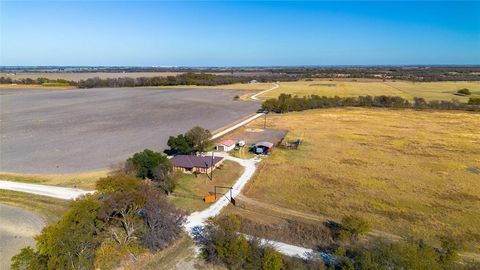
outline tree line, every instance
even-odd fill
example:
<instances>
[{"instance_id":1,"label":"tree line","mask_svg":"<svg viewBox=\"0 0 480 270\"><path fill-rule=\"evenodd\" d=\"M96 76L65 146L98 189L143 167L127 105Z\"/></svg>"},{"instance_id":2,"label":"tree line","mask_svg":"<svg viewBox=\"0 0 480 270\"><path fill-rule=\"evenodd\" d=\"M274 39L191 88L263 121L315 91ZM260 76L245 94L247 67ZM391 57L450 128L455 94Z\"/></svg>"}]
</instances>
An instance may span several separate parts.
<instances>
[{"instance_id":1,"label":"tree line","mask_svg":"<svg viewBox=\"0 0 480 270\"><path fill-rule=\"evenodd\" d=\"M37 79L27 78L17 79L13 79L9 77L2 77L4 76L0 77L0 84L21 84L30 85L34 84L38 85L57 86L73 86L77 84L73 81L70 81L62 79L50 79L42 77L36 78Z\"/></svg>"},{"instance_id":2,"label":"tree line","mask_svg":"<svg viewBox=\"0 0 480 270\"><path fill-rule=\"evenodd\" d=\"M204 73L194 73L190 72L188 73L181 74L174 76L158 77L144 77L132 78L128 77L118 78L108 78L104 79L97 77L84 80L75 81L71 80L55 79L40 78L34 79L29 78L23 79L13 79L9 77L0 77L0 84L35 84L56 83L79 87L80 88L103 88L107 87L111 88L122 87L166 86L186 85L209 86L213 86L240 83L247 83L253 80L260 82L289 81L299 80L298 76L285 74L265 75L233 76L235 75L219 75Z\"/></svg>"},{"instance_id":3,"label":"tree line","mask_svg":"<svg viewBox=\"0 0 480 270\"><path fill-rule=\"evenodd\" d=\"M468 103L461 103L455 100L449 101L436 101L438 100L427 101L423 98L415 97L413 102L398 96L388 96L384 95L378 96L339 97L330 97L315 95L300 97L282 93L279 97L266 100L262 104L262 109L270 112L283 113L294 111L301 111L310 109L340 107L373 107L396 108L428 109L455 110L480 111L480 100L477 98L470 98Z\"/></svg>"},{"instance_id":4,"label":"tree line","mask_svg":"<svg viewBox=\"0 0 480 270\"><path fill-rule=\"evenodd\" d=\"M330 235L334 239L326 249L321 242L309 244L327 251L330 255L321 255L317 252L308 255L304 259L284 256L275 250L272 246L260 242L258 237L268 237L272 239L271 235L278 235L279 229L272 225L257 224L257 226L267 227L263 234L258 231L245 231L247 220L236 215L226 215L209 222L197 239L202 245L202 255L209 263L222 265L230 269L249 269L278 270L282 269L309 270L329 269L336 270L404 269L419 270L430 269L434 270L477 269L480 265L474 262L459 262L458 251L462 245L452 237L441 238L439 247L434 247L419 239L410 239L398 241L389 241L378 238L366 239L366 235L371 227L367 221L357 216L345 216L340 223L326 222L330 230L313 230L309 232L321 235L310 235L315 239L320 239L326 235ZM300 226L301 231L295 233L289 232L292 239L307 232L314 224ZM241 233L246 233L257 237L247 237Z\"/></svg>"},{"instance_id":5,"label":"tree line","mask_svg":"<svg viewBox=\"0 0 480 270\"><path fill-rule=\"evenodd\" d=\"M355 215L344 216L339 224L330 220L323 225L308 224L295 221L298 231L290 227L286 232L291 239L286 242L295 243L299 236L303 236L311 242L306 246L315 246L314 250L326 252L331 255L325 254L321 255L317 252L307 254L306 258L293 258L282 255L267 244L261 243L257 240L261 238L276 239L271 235L276 235L283 230L271 225L255 224L265 229L249 230L245 228L252 226L252 222L245 218L235 215L228 215L210 221L199 238L203 246L202 255L210 263L223 265L229 269L267 269L271 270L290 269L308 270L319 269L365 270L376 269L404 269L421 270L425 269L446 270L460 269L469 270L478 269L480 264L472 261L461 261L458 252L463 244L456 238L449 236L441 237L439 247L434 247L420 239L410 239L395 241L383 239L379 237L367 238L366 236L371 227L369 222ZM327 246L324 245L327 237L331 238ZM246 237L243 233L256 237ZM312 230L312 226L321 227Z\"/></svg>"},{"instance_id":6,"label":"tree line","mask_svg":"<svg viewBox=\"0 0 480 270\"><path fill-rule=\"evenodd\" d=\"M317 256L312 256L306 260L284 256L276 250L272 246L263 244L255 237L248 237L239 233L241 225L240 219L234 215L229 215L213 220L209 220L203 230L197 233L195 238L202 246L201 256L209 263L215 265L221 265L229 269L275 270L286 269L327 269L322 260Z\"/></svg>"}]
</instances>

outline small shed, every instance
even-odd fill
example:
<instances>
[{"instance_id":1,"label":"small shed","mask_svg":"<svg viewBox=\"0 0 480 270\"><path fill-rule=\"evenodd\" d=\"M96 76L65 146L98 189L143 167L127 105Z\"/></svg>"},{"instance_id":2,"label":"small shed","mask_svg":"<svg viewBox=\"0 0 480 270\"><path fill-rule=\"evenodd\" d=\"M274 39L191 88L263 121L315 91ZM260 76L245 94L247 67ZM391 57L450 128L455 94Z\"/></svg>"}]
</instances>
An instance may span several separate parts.
<instances>
[{"instance_id":1,"label":"small shed","mask_svg":"<svg viewBox=\"0 0 480 270\"><path fill-rule=\"evenodd\" d=\"M259 154L268 154L272 151L274 144L270 142L262 141L263 142L259 142L254 145L254 153Z\"/></svg>"},{"instance_id":2,"label":"small shed","mask_svg":"<svg viewBox=\"0 0 480 270\"><path fill-rule=\"evenodd\" d=\"M230 151L234 149L236 145L236 141L234 140L228 139L230 140L224 140L220 142L216 145L216 150L218 151L222 151L226 152Z\"/></svg>"},{"instance_id":3,"label":"small shed","mask_svg":"<svg viewBox=\"0 0 480 270\"><path fill-rule=\"evenodd\" d=\"M216 168L225 160L221 157L203 156L181 155L177 155L170 159L174 169L186 173L209 173Z\"/></svg>"}]
</instances>

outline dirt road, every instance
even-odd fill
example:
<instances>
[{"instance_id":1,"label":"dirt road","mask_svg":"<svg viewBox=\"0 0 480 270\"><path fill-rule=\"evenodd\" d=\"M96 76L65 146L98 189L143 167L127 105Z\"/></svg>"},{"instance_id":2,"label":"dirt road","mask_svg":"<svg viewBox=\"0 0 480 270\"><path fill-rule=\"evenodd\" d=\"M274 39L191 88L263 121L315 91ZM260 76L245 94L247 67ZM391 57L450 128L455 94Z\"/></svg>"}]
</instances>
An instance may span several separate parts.
<instances>
[{"instance_id":1,"label":"dirt road","mask_svg":"<svg viewBox=\"0 0 480 270\"><path fill-rule=\"evenodd\" d=\"M253 100L261 100L258 97L258 96L270 91L271 91L278 88L279 86L280 85L275 83L273 87L269 89L265 90L255 94L250 97Z\"/></svg>"},{"instance_id":2,"label":"dirt road","mask_svg":"<svg viewBox=\"0 0 480 270\"><path fill-rule=\"evenodd\" d=\"M45 196L56 198L60 199L69 200L75 199L86 194L93 193L93 191L87 191L79 189L61 187L44 185L26 183L9 181L0 180L0 189L9 190L27 193Z\"/></svg>"}]
</instances>

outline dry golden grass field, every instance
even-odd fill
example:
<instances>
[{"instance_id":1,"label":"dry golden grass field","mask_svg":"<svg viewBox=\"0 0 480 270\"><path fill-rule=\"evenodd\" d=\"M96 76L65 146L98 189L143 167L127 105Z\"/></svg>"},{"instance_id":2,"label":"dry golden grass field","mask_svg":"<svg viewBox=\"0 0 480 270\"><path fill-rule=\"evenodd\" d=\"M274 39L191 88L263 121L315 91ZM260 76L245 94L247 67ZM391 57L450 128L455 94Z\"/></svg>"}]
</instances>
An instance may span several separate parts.
<instances>
[{"instance_id":1,"label":"dry golden grass field","mask_svg":"<svg viewBox=\"0 0 480 270\"><path fill-rule=\"evenodd\" d=\"M5 180L38 184L58 186L79 188L89 190L95 189L95 185L97 180L108 175L109 170L103 170L99 171L96 171L80 173L62 174L25 174L6 172L0 172L0 179Z\"/></svg>"},{"instance_id":2,"label":"dry golden grass field","mask_svg":"<svg viewBox=\"0 0 480 270\"><path fill-rule=\"evenodd\" d=\"M281 209L292 210L290 215L318 216L339 221L344 215L357 214L370 221L374 229L403 237L418 237L433 241L443 235L455 236L466 242L466 249L475 252L480 252L480 114L464 112L373 109L352 108L316 110L269 116L268 127L288 130L287 139L302 138L303 143L298 150L277 149L260 164L256 175L244 190L244 196L259 203L257 219L266 219L277 209L285 214ZM263 120L250 123L250 127L263 127Z\"/></svg>"},{"instance_id":3,"label":"dry golden grass field","mask_svg":"<svg viewBox=\"0 0 480 270\"><path fill-rule=\"evenodd\" d=\"M473 93L471 97L480 97L480 82L476 81L468 82L420 82L398 81L385 82L369 80L365 81L347 81L343 80L331 81L324 79L323 80L288 82L280 82L280 87L259 96L263 99L270 98L276 98L279 94L284 93L301 96L314 94L322 96L352 96L369 95L373 96L378 95L386 95L399 96L410 99L414 97L422 97L428 100L450 100L455 98L463 102L468 101L468 97L453 95L458 89L467 88Z\"/></svg>"},{"instance_id":4,"label":"dry golden grass field","mask_svg":"<svg viewBox=\"0 0 480 270\"><path fill-rule=\"evenodd\" d=\"M263 83L249 84L235 83L237 84L232 84L213 86L205 86L189 85L185 85L163 86L155 86L145 87L148 88L166 88L171 89L178 88L183 89L187 88L192 89L201 89L212 88L216 89L237 90L254 90L259 91L268 89L274 86L274 84L272 83Z\"/></svg>"},{"instance_id":5,"label":"dry golden grass field","mask_svg":"<svg viewBox=\"0 0 480 270\"><path fill-rule=\"evenodd\" d=\"M0 190L0 204L10 205L24 209L30 211L39 215L45 220L48 225L60 219L64 212L66 212L70 206L71 202L69 201L31 194L26 193L7 190Z\"/></svg>"},{"instance_id":6,"label":"dry golden grass field","mask_svg":"<svg viewBox=\"0 0 480 270\"><path fill-rule=\"evenodd\" d=\"M262 99L275 98L282 93L303 96L314 94L324 96L352 96L369 95L373 96L378 95L385 95L400 96L409 99L413 99L413 97L422 97L428 100L449 100L456 99L462 102L468 101L469 97L480 97L480 82L476 81L460 82L449 81L443 82L420 82L398 81L364 80L353 81L351 80L339 80L317 79L312 81L281 82L279 88L265 93L258 97ZM269 83L258 83L254 84L238 84L215 86L211 87L205 86L161 86L157 88L213 88L243 90L252 90L259 91L271 88L275 84ZM463 88L468 88L472 92L472 96L461 96L455 95L456 91ZM243 100L248 100L248 94L240 98Z\"/></svg>"}]
</instances>

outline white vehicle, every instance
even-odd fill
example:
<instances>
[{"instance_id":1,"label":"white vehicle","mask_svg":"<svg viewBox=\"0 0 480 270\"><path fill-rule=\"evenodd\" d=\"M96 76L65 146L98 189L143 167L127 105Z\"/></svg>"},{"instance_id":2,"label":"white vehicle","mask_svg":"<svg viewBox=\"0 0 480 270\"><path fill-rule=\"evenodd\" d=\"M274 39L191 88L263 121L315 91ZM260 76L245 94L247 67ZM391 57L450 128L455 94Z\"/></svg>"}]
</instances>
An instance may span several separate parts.
<instances>
[{"instance_id":1,"label":"white vehicle","mask_svg":"<svg viewBox=\"0 0 480 270\"><path fill-rule=\"evenodd\" d=\"M238 141L237 145L241 147L245 146L246 142L243 140L239 140L241 141Z\"/></svg>"}]
</instances>

